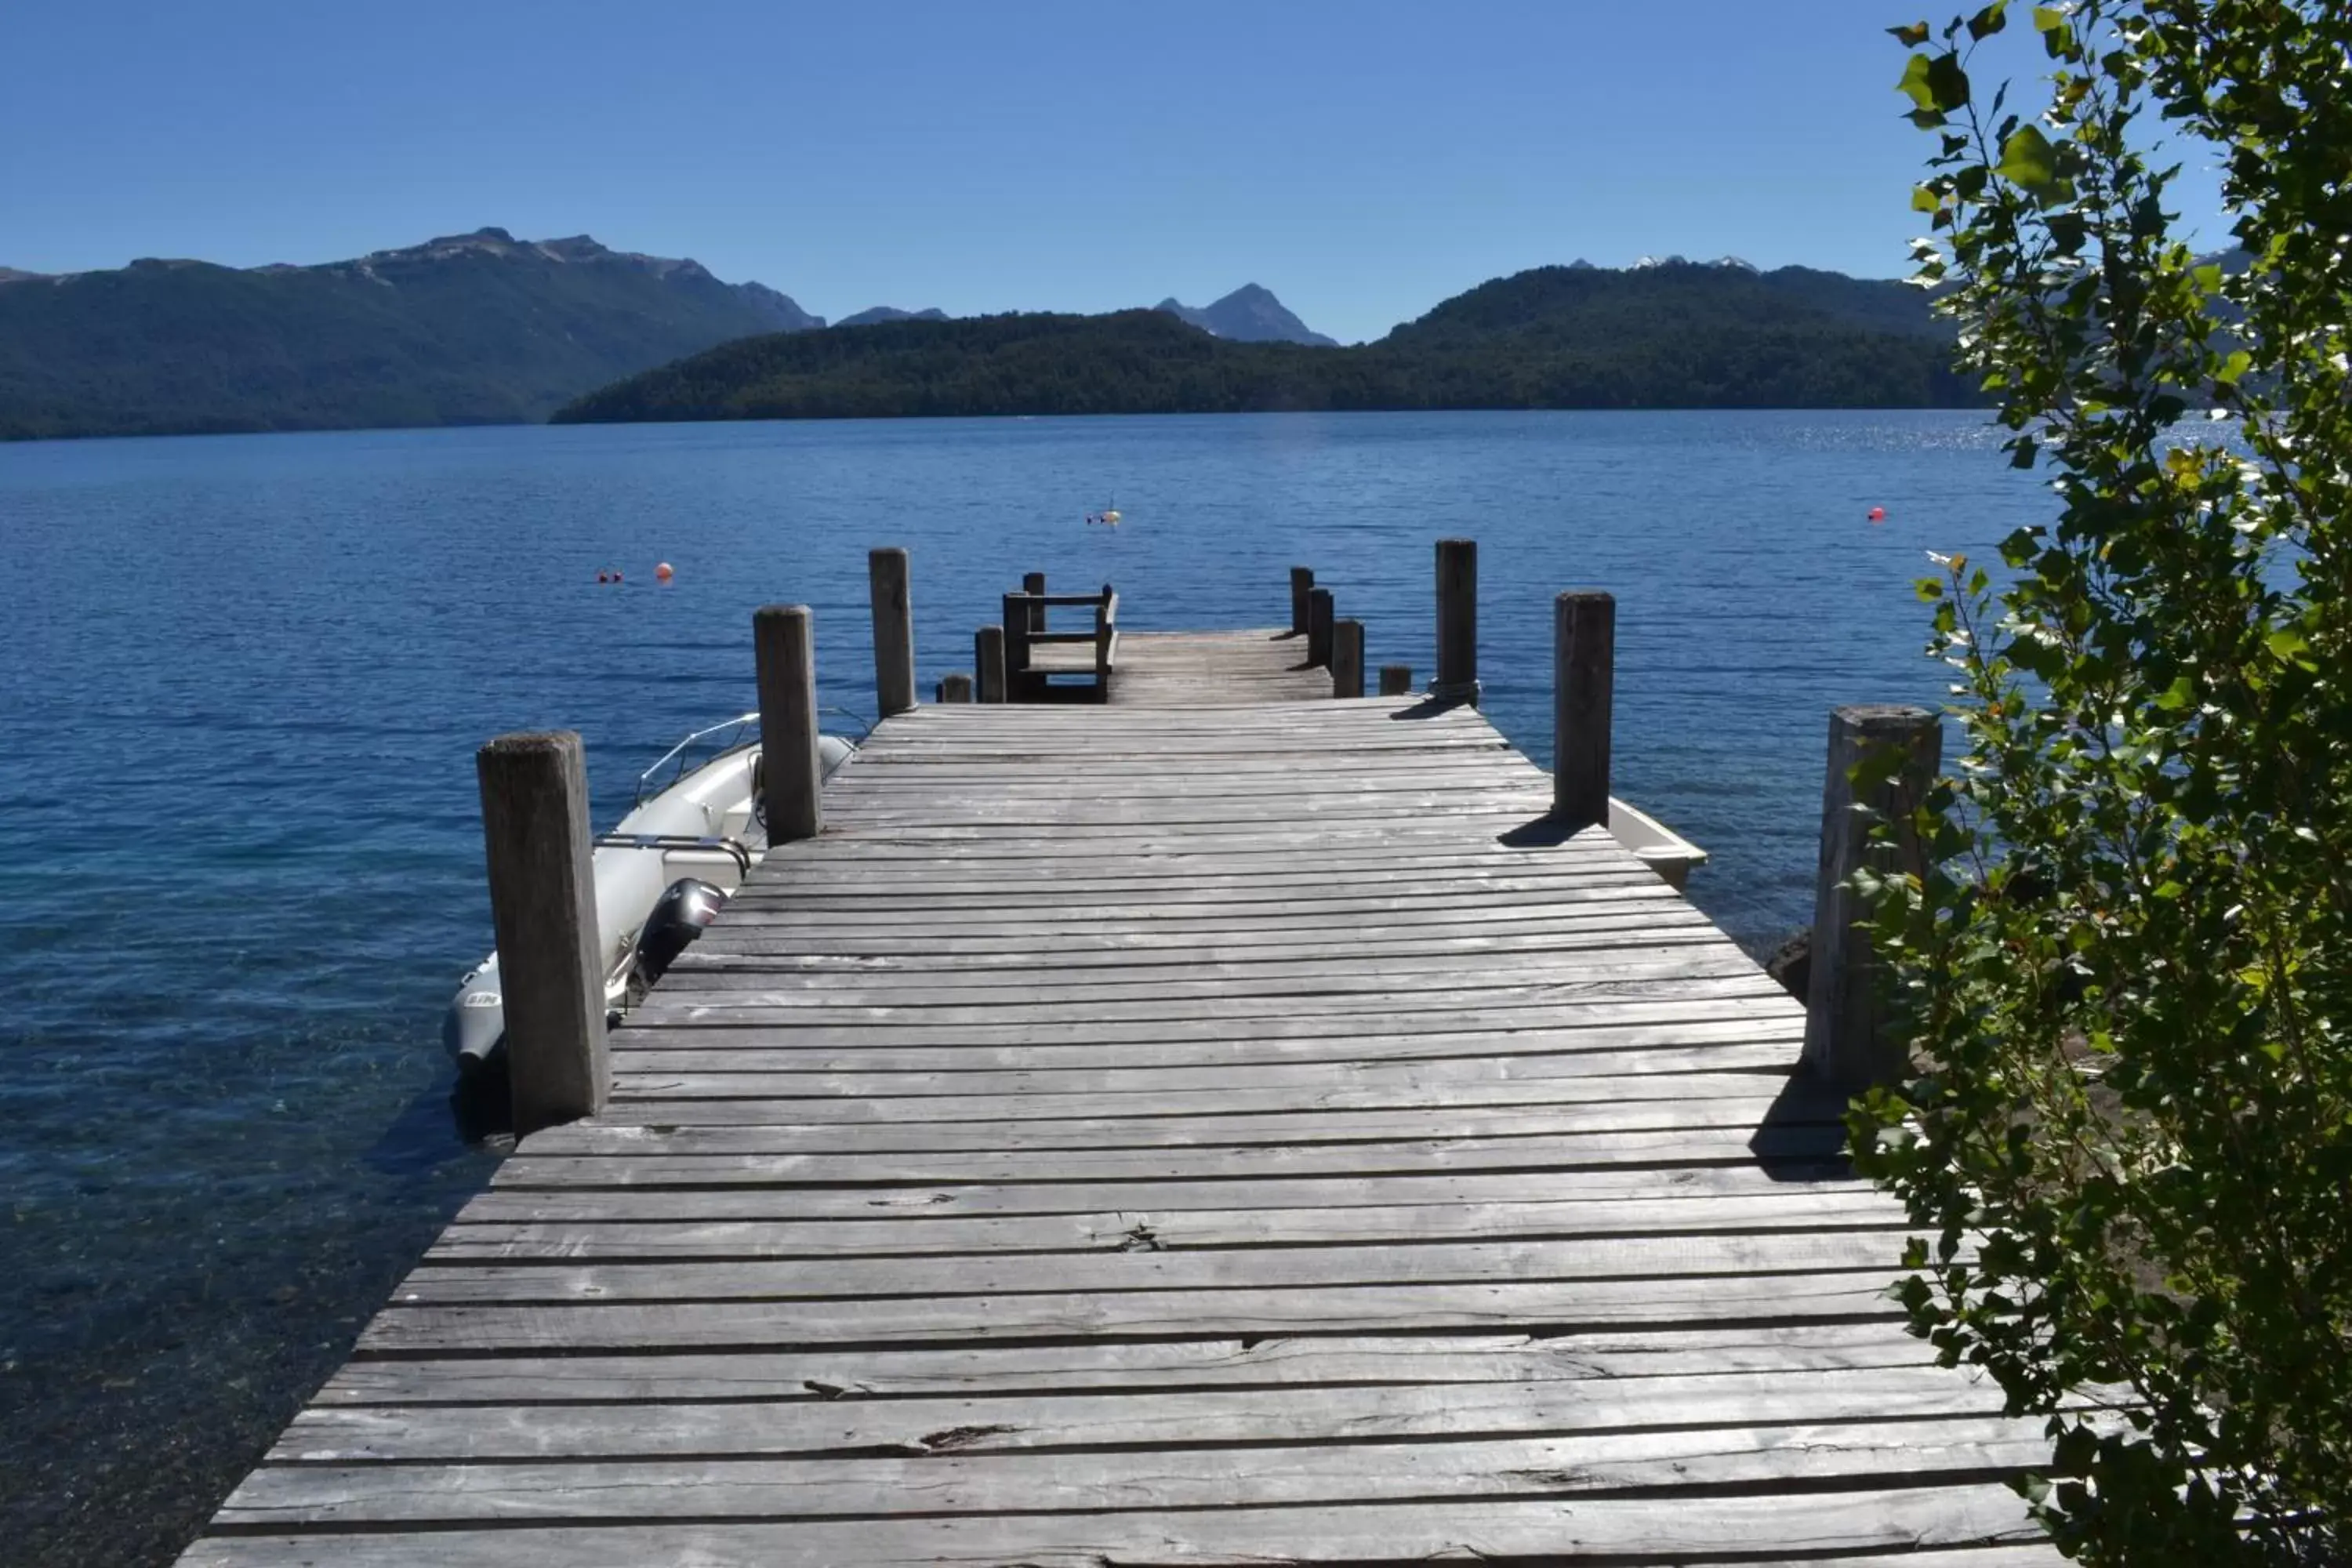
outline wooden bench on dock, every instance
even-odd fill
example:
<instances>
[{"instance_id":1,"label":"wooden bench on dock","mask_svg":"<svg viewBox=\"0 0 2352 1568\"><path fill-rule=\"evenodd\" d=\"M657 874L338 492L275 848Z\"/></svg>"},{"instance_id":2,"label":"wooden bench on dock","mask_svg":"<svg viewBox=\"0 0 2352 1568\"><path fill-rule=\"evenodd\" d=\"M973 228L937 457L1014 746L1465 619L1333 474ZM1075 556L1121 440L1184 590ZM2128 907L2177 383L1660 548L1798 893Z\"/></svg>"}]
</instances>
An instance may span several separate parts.
<instances>
[{"instance_id":1,"label":"wooden bench on dock","mask_svg":"<svg viewBox=\"0 0 2352 1568\"><path fill-rule=\"evenodd\" d=\"M1119 637L1117 623L1118 595L1108 583L1098 593L1076 595L1025 592L1007 593L1003 597L1004 658L1010 700L1018 702L1041 702L1059 700L1108 702L1118 661ZM1094 626L1084 633L1049 630L1048 613L1056 608L1091 608ZM1055 678L1079 678L1085 684L1055 685Z\"/></svg>"}]
</instances>

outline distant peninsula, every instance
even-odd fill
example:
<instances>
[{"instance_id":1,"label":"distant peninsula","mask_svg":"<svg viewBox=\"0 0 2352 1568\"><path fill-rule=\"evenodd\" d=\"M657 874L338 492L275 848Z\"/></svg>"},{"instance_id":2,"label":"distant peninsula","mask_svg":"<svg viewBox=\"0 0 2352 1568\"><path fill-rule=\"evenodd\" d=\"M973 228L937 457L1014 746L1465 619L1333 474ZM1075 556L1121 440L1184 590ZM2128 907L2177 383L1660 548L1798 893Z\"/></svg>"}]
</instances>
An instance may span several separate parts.
<instances>
[{"instance_id":1,"label":"distant peninsula","mask_svg":"<svg viewBox=\"0 0 2352 1568\"><path fill-rule=\"evenodd\" d=\"M1473 288L1374 342L1349 348L1216 335L1171 309L1097 315L1013 314L934 321L894 321L847 332L772 334L730 343L624 380L566 405L554 417L563 423L844 417L1411 409L1833 407L1966 406L1982 399L1950 366L1949 331L1910 286L1799 268L1763 272L1734 259L1698 264L1671 257L1619 271L1580 264L1533 269Z\"/></svg>"}]
</instances>

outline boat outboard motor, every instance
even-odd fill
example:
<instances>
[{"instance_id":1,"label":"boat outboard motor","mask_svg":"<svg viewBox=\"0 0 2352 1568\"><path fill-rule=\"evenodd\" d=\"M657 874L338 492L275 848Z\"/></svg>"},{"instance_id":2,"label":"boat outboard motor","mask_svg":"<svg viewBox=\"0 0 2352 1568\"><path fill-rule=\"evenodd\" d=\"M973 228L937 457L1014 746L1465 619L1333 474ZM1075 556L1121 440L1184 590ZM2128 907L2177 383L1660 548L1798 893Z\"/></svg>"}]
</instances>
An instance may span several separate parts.
<instances>
[{"instance_id":1,"label":"boat outboard motor","mask_svg":"<svg viewBox=\"0 0 2352 1568\"><path fill-rule=\"evenodd\" d=\"M504 1025L499 972L494 956L462 979L459 990L444 1018L443 1036L445 1047L466 1077L480 1071L503 1056Z\"/></svg>"},{"instance_id":2,"label":"boat outboard motor","mask_svg":"<svg viewBox=\"0 0 2352 1568\"><path fill-rule=\"evenodd\" d=\"M673 883L662 893L642 931L636 945L634 981L646 988L661 977L675 958L708 927L729 900L727 892L706 881L687 877Z\"/></svg>"}]
</instances>

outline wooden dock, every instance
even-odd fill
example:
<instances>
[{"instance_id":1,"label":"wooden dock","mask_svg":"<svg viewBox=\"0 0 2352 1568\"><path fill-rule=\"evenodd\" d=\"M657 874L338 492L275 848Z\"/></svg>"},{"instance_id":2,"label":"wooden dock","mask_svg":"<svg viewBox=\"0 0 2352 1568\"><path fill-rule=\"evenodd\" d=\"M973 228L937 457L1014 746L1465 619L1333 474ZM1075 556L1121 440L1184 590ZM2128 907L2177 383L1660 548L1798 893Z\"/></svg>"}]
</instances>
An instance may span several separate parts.
<instances>
[{"instance_id":1,"label":"wooden dock","mask_svg":"<svg viewBox=\"0 0 2352 1568\"><path fill-rule=\"evenodd\" d=\"M1793 1076L1806 1016L1707 920L1600 829L1560 830L1550 783L1471 709L1408 698L1324 700L1275 633L1131 638L1112 706L946 705L898 713L823 791L823 835L773 849L737 900L612 1037L613 1100L604 1115L534 1133L458 1218L183 1562L194 1568L914 1564L1717 1563L2015 1568L2056 1562L2004 1479L2048 1458L2038 1425L2003 1419L1997 1390L1933 1363L1885 1296L1904 1235L1895 1205L1842 1173L1839 1097Z\"/></svg>"},{"instance_id":2,"label":"wooden dock","mask_svg":"<svg viewBox=\"0 0 2352 1568\"><path fill-rule=\"evenodd\" d=\"M1113 705L1152 708L1223 707L1326 700L1334 694L1330 670L1307 663L1305 639L1274 627L1211 633L1123 633L1120 668L1108 699Z\"/></svg>"}]
</instances>

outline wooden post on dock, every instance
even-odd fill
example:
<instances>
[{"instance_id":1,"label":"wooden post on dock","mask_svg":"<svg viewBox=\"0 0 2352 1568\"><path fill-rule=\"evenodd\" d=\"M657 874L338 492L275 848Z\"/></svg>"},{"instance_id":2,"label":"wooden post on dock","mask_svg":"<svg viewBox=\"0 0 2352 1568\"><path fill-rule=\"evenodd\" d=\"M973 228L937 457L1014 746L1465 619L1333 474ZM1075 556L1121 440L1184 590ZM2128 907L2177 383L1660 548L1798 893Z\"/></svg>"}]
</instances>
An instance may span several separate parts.
<instances>
[{"instance_id":1,"label":"wooden post on dock","mask_svg":"<svg viewBox=\"0 0 2352 1568\"><path fill-rule=\"evenodd\" d=\"M1002 700L1008 702L1029 700L1032 681L1027 673L1031 659L1031 632L1040 629L1044 610L1033 598L1025 598L1019 595L1005 595L1002 600L1001 621L1003 632L1005 684ZM1030 581L1042 581L1042 574L1031 574Z\"/></svg>"},{"instance_id":2,"label":"wooden post on dock","mask_svg":"<svg viewBox=\"0 0 2352 1568\"><path fill-rule=\"evenodd\" d=\"M1381 696L1396 696L1410 695L1412 689L1412 670L1410 666L1398 664L1381 666L1379 691Z\"/></svg>"},{"instance_id":3,"label":"wooden post on dock","mask_svg":"<svg viewBox=\"0 0 2352 1568\"><path fill-rule=\"evenodd\" d=\"M1024 575L1023 592L1028 595L1041 596L1046 593L1046 575L1042 572L1032 572ZM1030 632L1043 632L1046 626L1045 605L1033 603L1027 609L1025 629Z\"/></svg>"},{"instance_id":4,"label":"wooden post on dock","mask_svg":"<svg viewBox=\"0 0 2352 1568\"><path fill-rule=\"evenodd\" d=\"M1476 544L1472 539L1446 539L1436 542L1436 671L1430 693L1443 700L1478 703L1476 604L1477 589Z\"/></svg>"},{"instance_id":5,"label":"wooden post on dock","mask_svg":"<svg viewBox=\"0 0 2352 1568\"><path fill-rule=\"evenodd\" d=\"M909 592L909 560L905 548L877 548L868 552L878 715L885 719L916 707L916 675Z\"/></svg>"},{"instance_id":6,"label":"wooden post on dock","mask_svg":"<svg viewBox=\"0 0 2352 1568\"><path fill-rule=\"evenodd\" d=\"M1360 620L1348 618L1335 621L1332 626L1332 659L1333 696L1339 699L1359 699L1364 696L1364 627Z\"/></svg>"},{"instance_id":7,"label":"wooden post on dock","mask_svg":"<svg viewBox=\"0 0 2352 1568\"><path fill-rule=\"evenodd\" d=\"M806 605L768 605L756 611L753 617L761 751L761 767L767 836L772 845L817 837L822 826L820 797L822 776L813 647L812 613Z\"/></svg>"},{"instance_id":8,"label":"wooden post on dock","mask_svg":"<svg viewBox=\"0 0 2352 1568\"><path fill-rule=\"evenodd\" d=\"M576 731L504 734L478 750L477 763L515 1131L520 1135L603 1110L609 1086L604 993L582 744Z\"/></svg>"},{"instance_id":9,"label":"wooden post on dock","mask_svg":"<svg viewBox=\"0 0 2352 1568\"><path fill-rule=\"evenodd\" d=\"M1609 824L1614 616L1613 596L1606 592L1562 592L1556 599L1553 816L1574 830Z\"/></svg>"},{"instance_id":10,"label":"wooden post on dock","mask_svg":"<svg viewBox=\"0 0 2352 1568\"><path fill-rule=\"evenodd\" d=\"M940 684L939 701L949 704L968 704L973 701L973 678L967 673L956 672L945 676Z\"/></svg>"},{"instance_id":11,"label":"wooden post on dock","mask_svg":"<svg viewBox=\"0 0 2352 1568\"><path fill-rule=\"evenodd\" d=\"M980 627L975 637L977 700L982 703L1003 703L1006 701L1006 663L1004 629L1001 625Z\"/></svg>"},{"instance_id":12,"label":"wooden post on dock","mask_svg":"<svg viewBox=\"0 0 2352 1568\"><path fill-rule=\"evenodd\" d=\"M1314 573L1310 567L1294 566L1289 569L1291 601L1291 634L1298 637L1308 634L1310 624L1310 596L1314 584Z\"/></svg>"},{"instance_id":13,"label":"wooden post on dock","mask_svg":"<svg viewBox=\"0 0 2352 1568\"><path fill-rule=\"evenodd\" d=\"M1331 590L1319 586L1310 590L1307 632L1307 661L1310 666L1328 668L1332 659L1332 628L1334 622L1334 603Z\"/></svg>"},{"instance_id":14,"label":"wooden post on dock","mask_svg":"<svg viewBox=\"0 0 2352 1568\"><path fill-rule=\"evenodd\" d=\"M1815 1073L1850 1089L1897 1083L1910 1076L1907 1043L1893 1032L1883 978L1864 919L1867 910L1847 883L1855 870L1865 866L1889 876L1925 869L1911 816L1931 787L1940 766L1941 724L1935 713L1913 706L1866 705L1838 708L1831 719L1803 1059ZM1894 826L1892 842L1873 843L1870 829L1881 820Z\"/></svg>"}]
</instances>

